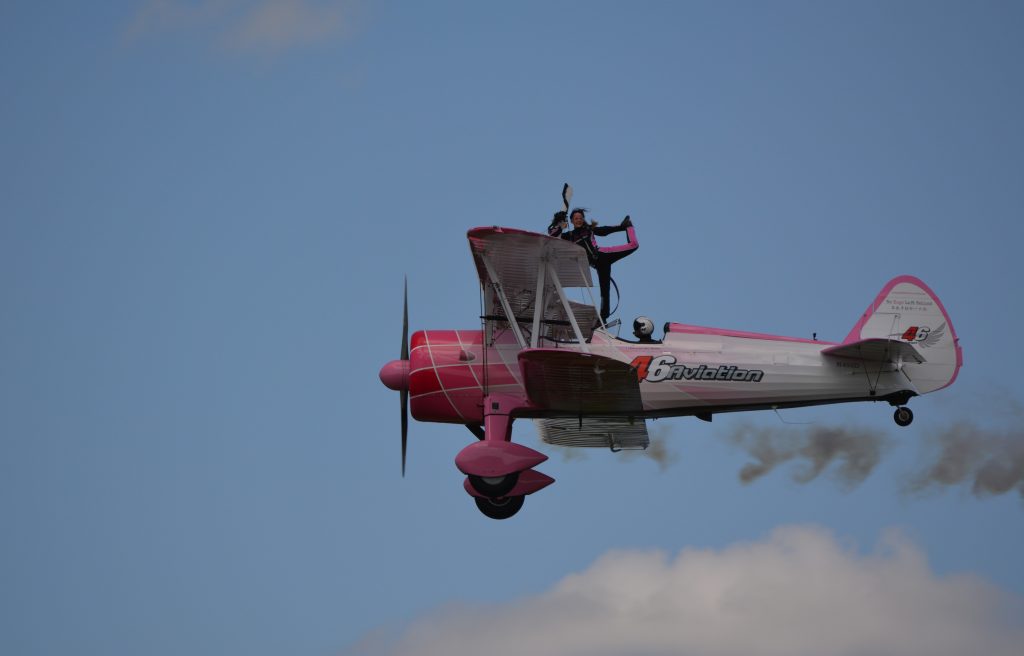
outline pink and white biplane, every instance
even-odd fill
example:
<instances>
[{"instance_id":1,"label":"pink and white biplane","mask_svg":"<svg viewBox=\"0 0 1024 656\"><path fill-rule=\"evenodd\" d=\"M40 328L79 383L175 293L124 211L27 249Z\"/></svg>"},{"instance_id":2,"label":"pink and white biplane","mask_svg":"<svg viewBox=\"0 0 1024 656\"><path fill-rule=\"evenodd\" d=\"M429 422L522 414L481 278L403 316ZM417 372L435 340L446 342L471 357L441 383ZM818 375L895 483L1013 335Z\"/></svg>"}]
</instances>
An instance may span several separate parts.
<instances>
[{"instance_id":1,"label":"pink and white biplane","mask_svg":"<svg viewBox=\"0 0 1024 656\"><path fill-rule=\"evenodd\" d=\"M633 341L615 337L601 321L593 303L571 301L566 291L576 287L589 294L593 282L584 249L566 240L510 228L475 227L467 235L481 285L484 312L481 329L417 331L408 341L408 311L405 303L401 357L383 366L379 377L387 387L401 392L402 471L404 476L409 408L415 420L464 424L479 440L459 451L454 463L465 476L464 488L485 515L495 519L511 518L523 505L525 498L555 481L534 468L548 456L511 440L514 419L533 418L543 442L560 446L642 450L649 445L646 419L691 415L709 422L716 413L785 408L858 401L884 401L895 407L894 420L904 427L914 418L906 404L912 397L945 388L955 380L963 359L957 336L945 308L928 286L913 276L900 276L888 282L841 343L668 323L660 340Z\"/></svg>"}]
</instances>

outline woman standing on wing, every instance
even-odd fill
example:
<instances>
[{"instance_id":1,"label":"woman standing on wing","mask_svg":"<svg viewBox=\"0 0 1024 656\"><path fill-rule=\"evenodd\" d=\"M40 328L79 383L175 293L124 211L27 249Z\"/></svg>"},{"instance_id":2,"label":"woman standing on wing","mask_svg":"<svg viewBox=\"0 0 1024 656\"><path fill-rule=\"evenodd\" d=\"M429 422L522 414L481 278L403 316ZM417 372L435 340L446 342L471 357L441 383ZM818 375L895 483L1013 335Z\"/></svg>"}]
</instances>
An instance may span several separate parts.
<instances>
[{"instance_id":1,"label":"woman standing on wing","mask_svg":"<svg viewBox=\"0 0 1024 656\"><path fill-rule=\"evenodd\" d=\"M612 264L635 251L639 246L630 217L626 216L619 226L611 227L598 227L596 222L586 223L585 208L574 208L570 216L574 228L566 232L561 232L566 227L565 212L556 213L548 230L549 235L569 240L583 247L586 251L589 263L598 273L601 301L600 314L603 322L607 320L609 315L609 296ZM627 243L621 246L601 248L597 245L596 238L622 231L627 231Z\"/></svg>"}]
</instances>

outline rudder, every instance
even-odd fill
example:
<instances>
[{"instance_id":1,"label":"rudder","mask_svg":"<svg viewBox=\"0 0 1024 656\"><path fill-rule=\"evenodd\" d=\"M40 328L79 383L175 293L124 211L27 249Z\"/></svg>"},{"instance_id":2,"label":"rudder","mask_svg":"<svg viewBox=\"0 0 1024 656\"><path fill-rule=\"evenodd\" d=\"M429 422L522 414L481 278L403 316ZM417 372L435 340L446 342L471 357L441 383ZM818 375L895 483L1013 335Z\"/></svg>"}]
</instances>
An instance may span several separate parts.
<instances>
[{"instance_id":1,"label":"rudder","mask_svg":"<svg viewBox=\"0 0 1024 656\"><path fill-rule=\"evenodd\" d=\"M916 277L905 275L890 280L863 314L843 343L848 343L869 338L884 338L905 341L913 345L925 359L924 363L904 364L904 370L921 394L949 386L955 380L962 362L962 355L957 336L949 316L941 302L928 286Z\"/></svg>"}]
</instances>

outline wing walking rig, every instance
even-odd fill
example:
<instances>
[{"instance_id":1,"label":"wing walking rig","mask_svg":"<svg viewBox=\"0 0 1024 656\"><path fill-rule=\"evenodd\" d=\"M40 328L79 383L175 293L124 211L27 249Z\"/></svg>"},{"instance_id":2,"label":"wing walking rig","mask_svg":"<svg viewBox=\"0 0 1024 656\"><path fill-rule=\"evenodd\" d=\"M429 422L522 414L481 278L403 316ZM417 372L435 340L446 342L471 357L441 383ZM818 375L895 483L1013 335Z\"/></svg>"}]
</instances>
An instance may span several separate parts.
<instances>
[{"instance_id":1,"label":"wing walking rig","mask_svg":"<svg viewBox=\"0 0 1024 656\"><path fill-rule=\"evenodd\" d=\"M919 279L903 275L888 282L842 343L669 323L661 341L636 342L615 337L601 321L593 304L570 300L567 289L589 293L593 285L584 249L565 240L512 228L480 227L469 230L467 238L480 281L484 312L479 330L418 330L406 344L408 318L405 312L401 359L386 363L379 375L386 386L402 392L403 473L406 435L406 401L415 420L464 424L478 439L458 453L454 464L465 475L464 488L486 516L502 520L517 513L527 497L555 481L536 469L548 456L510 440L515 419L534 419L543 442L560 446L642 450L649 445L646 419L689 415L710 422L714 414L859 401L883 401L895 406L895 423L906 427L914 417L906 405L912 397L946 387L956 379L963 355L947 312L933 292Z\"/></svg>"}]
</instances>

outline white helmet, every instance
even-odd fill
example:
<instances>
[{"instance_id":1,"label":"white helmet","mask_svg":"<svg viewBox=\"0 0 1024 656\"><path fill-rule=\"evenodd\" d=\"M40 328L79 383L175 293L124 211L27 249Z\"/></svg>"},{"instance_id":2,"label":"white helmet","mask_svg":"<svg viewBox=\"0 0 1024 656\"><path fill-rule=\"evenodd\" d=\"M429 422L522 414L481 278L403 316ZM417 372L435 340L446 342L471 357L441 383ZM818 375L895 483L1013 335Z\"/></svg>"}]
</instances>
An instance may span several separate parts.
<instances>
[{"instance_id":1,"label":"white helmet","mask_svg":"<svg viewBox=\"0 0 1024 656\"><path fill-rule=\"evenodd\" d=\"M634 320L633 327L633 332L636 337L641 339L650 337L653 333L654 329L654 324L652 320L645 316L639 316Z\"/></svg>"}]
</instances>

